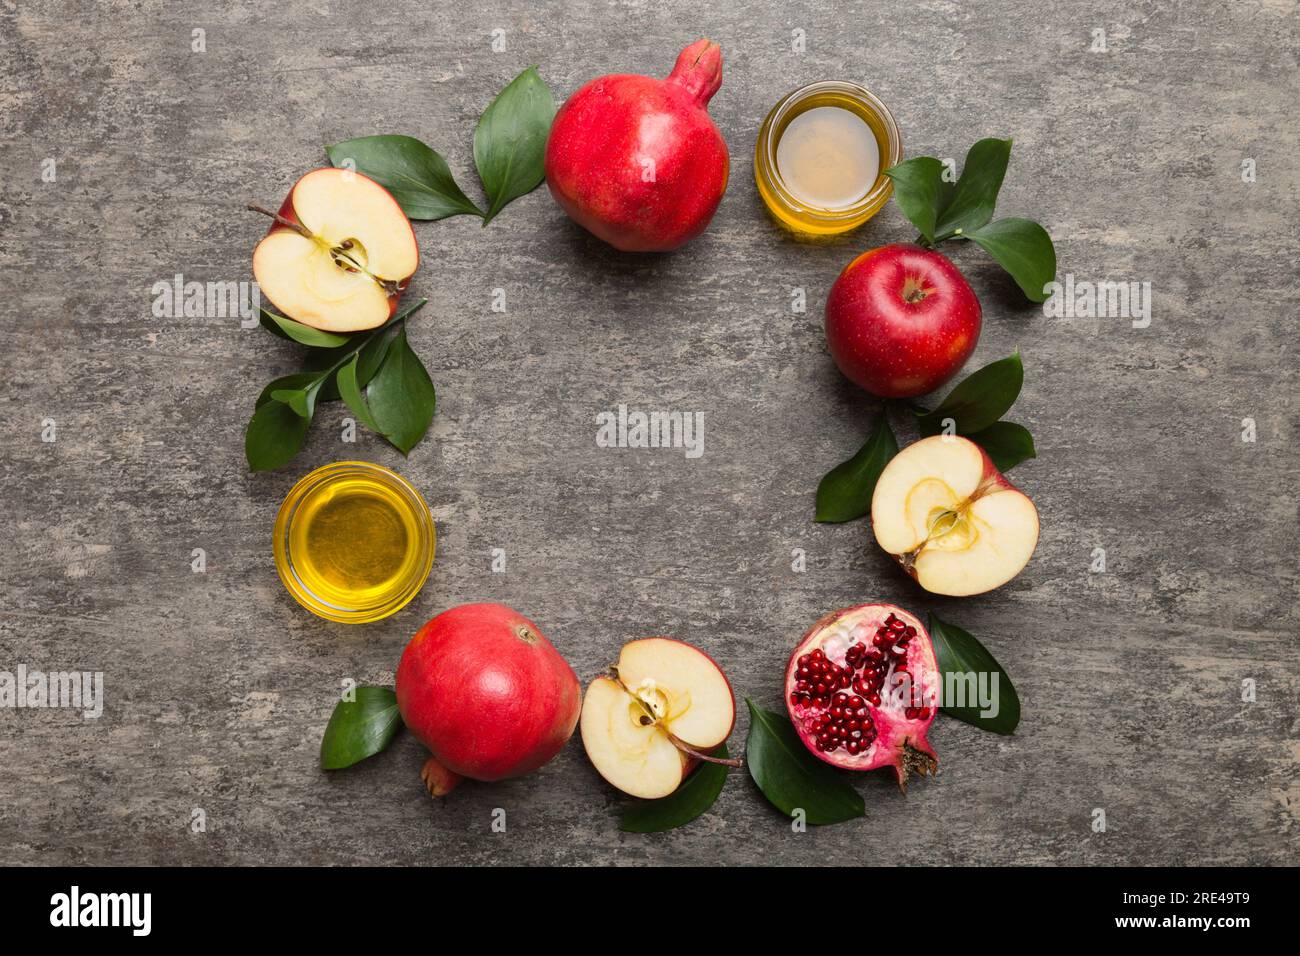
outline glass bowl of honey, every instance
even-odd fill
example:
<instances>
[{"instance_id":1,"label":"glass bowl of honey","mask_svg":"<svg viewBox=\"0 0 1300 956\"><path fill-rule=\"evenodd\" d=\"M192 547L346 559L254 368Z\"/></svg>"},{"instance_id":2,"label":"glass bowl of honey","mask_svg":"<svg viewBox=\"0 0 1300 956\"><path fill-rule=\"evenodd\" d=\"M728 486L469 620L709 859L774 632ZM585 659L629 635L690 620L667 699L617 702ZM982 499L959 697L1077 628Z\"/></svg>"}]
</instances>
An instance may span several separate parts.
<instances>
[{"instance_id":1,"label":"glass bowl of honey","mask_svg":"<svg viewBox=\"0 0 1300 956\"><path fill-rule=\"evenodd\" d=\"M883 172L902 159L902 138L893 116L877 96L861 86L843 81L823 81L797 89L780 100L764 119L756 145L754 169L758 190L771 214L792 232L810 236L828 236L843 233L862 225L885 206L893 192L892 181Z\"/></svg>"},{"instance_id":2,"label":"glass bowl of honey","mask_svg":"<svg viewBox=\"0 0 1300 956\"><path fill-rule=\"evenodd\" d=\"M436 534L430 511L422 496L408 481L387 468L364 461L342 461L318 468L301 479L287 495L276 518L273 541L275 562L282 583L298 603L324 619L345 623L367 623L387 617L408 604L427 580L434 559Z\"/></svg>"}]
</instances>

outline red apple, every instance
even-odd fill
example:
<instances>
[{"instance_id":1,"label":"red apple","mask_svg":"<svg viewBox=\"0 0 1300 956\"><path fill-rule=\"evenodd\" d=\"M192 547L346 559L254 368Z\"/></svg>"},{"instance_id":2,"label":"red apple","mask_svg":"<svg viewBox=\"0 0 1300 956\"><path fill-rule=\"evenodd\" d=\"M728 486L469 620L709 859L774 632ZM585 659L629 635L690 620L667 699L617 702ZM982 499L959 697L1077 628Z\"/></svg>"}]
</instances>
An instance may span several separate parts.
<instances>
[{"instance_id":1,"label":"red apple","mask_svg":"<svg viewBox=\"0 0 1300 956\"><path fill-rule=\"evenodd\" d=\"M868 251L851 262L841 273L830 292L826 307L826 332L831 353L844 375L870 393L887 398L907 398L929 393L945 382L962 366L975 349L981 328L982 306L959 270L941 253L910 244L894 244Z\"/></svg>"},{"instance_id":2,"label":"red apple","mask_svg":"<svg viewBox=\"0 0 1300 956\"><path fill-rule=\"evenodd\" d=\"M404 650L396 675L396 698L404 723L432 754L422 773L430 792L440 797L465 777L488 782L529 773L546 763L560 751L575 729L581 708L582 690L570 666L530 620L500 604L467 604L447 610L422 626Z\"/></svg>"},{"instance_id":3,"label":"red apple","mask_svg":"<svg viewBox=\"0 0 1300 956\"><path fill-rule=\"evenodd\" d=\"M419 263L418 247L410 222L398 203L384 187L356 171L324 167L305 174L292 188L267 236L258 244L253 255L253 271L261 293L288 318L321 330L343 333L375 328L390 318Z\"/></svg>"},{"instance_id":4,"label":"red apple","mask_svg":"<svg viewBox=\"0 0 1300 956\"><path fill-rule=\"evenodd\" d=\"M608 75L592 80L573 94L558 111L548 138L545 155L546 178L552 195L571 218L605 241L623 251L666 251L679 247L706 229L729 182L728 148L705 106L722 84L722 55L718 44L702 39L684 49L667 79L627 74Z\"/></svg>"}]
</instances>

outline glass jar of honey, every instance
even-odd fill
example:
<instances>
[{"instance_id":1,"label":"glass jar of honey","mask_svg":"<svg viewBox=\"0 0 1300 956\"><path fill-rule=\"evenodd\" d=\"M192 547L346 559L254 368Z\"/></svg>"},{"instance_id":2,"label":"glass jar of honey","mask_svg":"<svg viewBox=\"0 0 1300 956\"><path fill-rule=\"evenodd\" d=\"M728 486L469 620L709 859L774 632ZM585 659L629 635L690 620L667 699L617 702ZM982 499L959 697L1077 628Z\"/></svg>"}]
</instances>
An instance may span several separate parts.
<instances>
[{"instance_id":1,"label":"glass jar of honey","mask_svg":"<svg viewBox=\"0 0 1300 956\"><path fill-rule=\"evenodd\" d=\"M364 623L379 620L400 610L418 593L431 571L437 534L427 505L417 490L397 473L366 461L342 461L318 468L301 479L286 496L275 522L273 545L276 567L283 584L299 604L321 617L342 623Z\"/></svg>"},{"instance_id":2,"label":"glass jar of honey","mask_svg":"<svg viewBox=\"0 0 1300 956\"><path fill-rule=\"evenodd\" d=\"M823 81L795 90L779 101L764 120L757 140L754 167L757 187L772 216L795 233L811 236L830 236L859 227L883 208L892 194L892 182L883 172L902 159L902 140L895 120L880 99L861 86L841 81Z\"/></svg>"}]
</instances>

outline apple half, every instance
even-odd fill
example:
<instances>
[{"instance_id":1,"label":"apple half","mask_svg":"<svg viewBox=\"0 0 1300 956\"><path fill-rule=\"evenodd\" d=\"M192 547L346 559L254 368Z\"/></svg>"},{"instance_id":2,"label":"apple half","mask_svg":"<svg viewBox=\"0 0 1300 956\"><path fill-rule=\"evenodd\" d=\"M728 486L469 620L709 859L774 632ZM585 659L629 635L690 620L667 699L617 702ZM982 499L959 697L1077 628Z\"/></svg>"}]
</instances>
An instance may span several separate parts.
<instances>
[{"instance_id":1,"label":"apple half","mask_svg":"<svg viewBox=\"0 0 1300 956\"><path fill-rule=\"evenodd\" d=\"M649 799L661 798L674 792L697 762L703 759L738 767L740 761L716 759L707 754L729 737L735 721L735 704L730 684L717 664L704 652L675 639L658 637L634 641L625 645L609 676L596 677L587 690L580 719L581 737L589 758L604 780L631 796Z\"/></svg>"},{"instance_id":2,"label":"apple half","mask_svg":"<svg viewBox=\"0 0 1300 956\"><path fill-rule=\"evenodd\" d=\"M390 318L419 261L418 246L409 220L392 195L382 186L352 169L324 168L307 173L294 186L277 215L253 205L249 208L271 215L277 220L253 253L253 272L262 294L285 316L316 329L345 333L378 327Z\"/></svg>"},{"instance_id":3,"label":"apple half","mask_svg":"<svg viewBox=\"0 0 1300 956\"><path fill-rule=\"evenodd\" d=\"M987 454L974 442L959 436L940 435L922 439L903 449L891 460L879 476L872 499L871 518L876 541L926 590L940 595L965 596L986 592L1007 583L1027 565L1039 537L1039 518L1033 502L1000 474Z\"/></svg>"}]
</instances>

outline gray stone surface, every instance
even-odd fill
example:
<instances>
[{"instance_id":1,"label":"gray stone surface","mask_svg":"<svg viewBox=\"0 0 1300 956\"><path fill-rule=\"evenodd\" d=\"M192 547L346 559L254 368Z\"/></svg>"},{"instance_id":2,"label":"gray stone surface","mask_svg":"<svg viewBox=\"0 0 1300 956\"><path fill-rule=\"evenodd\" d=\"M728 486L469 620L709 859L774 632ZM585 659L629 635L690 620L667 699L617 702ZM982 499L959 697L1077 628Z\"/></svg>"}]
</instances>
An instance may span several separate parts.
<instances>
[{"instance_id":1,"label":"gray stone surface","mask_svg":"<svg viewBox=\"0 0 1300 956\"><path fill-rule=\"evenodd\" d=\"M63 710L0 710L0 863L1295 863L1297 858L1296 425L1297 230L1296 7L1293 2L610 3L392 2L367 8L324 0L239 3L0 3L0 299L7 351L0 424L6 545L0 553L0 667L104 670L108 705L98 721ZM708 816L668 835L620 835L616 796L592 771L577 740L537 775L431 802L418 781L421 750L409 736L358 769L328 776L317 768L318 741L343 677L389 682L404 642L425 618L465 600L501 600L534 618L584 678L598 671L627 639L665 632L702 645L724 662L739 693L778 708L780 671L793 642L822 612L869 598L937 611L982 637L1018 683L1025 718L1011 739L942 719L933 731L943 773L902 798L884 773L861 778L869 819L796 835L740 773ZM864 438L877 404L840 379L823 344L821 305L835 274L857 251L913 235L893 205L856 235L822 246L795 244L769 223L752 182L751 150L762 115L788 89L828 76L863 81L893 107L909 154L958 155L983 134L1017 137L1001 212L1039 217L1056 237L1062 274L1153 283L1154 320L1048 320L973 248L953 251L985 304L985 329L971 368L1021 349L1028 377L1013 417L1033 429L1041 456L1013 473L1043 514L1043 538L1029 570L1002 591L962 601L929 599L891 567L862 526L811 522L816 482ZM504 83L533 62L560 97L605 71L666 73L681 46L704 34L725 44L725 82L711 109L733 151L732 185L709 232L678 255L636 258L615 253L568 222L543 189L516 203L486 229L466 217L416 226L425 257L413 290L431 301L409 332L440 390L436 427L406 460L369 434L342 445L339 406L324 408L303 455L275 474L248 475L240 441L258 387L295 366L295 348L229 319L155 319L149 290L158 279L243 280L264 225L242 203L273 203L339 139L382 132L413 133L440 149L475 196L469 140L477 115ZM327 624L295 606L274 575L269 532L281 497L308 468L353 456L397 467L428 496L441 536L430 582L403 613L368 627ZM705 456L597 448L594 415L619 404L705 413ZM489 573L491 548L508 551L507 573ZM808 313L791 313L791 288L807 289ZM508 313L489 311L494 287L506 289ZM507 833L490 832L494 807L507 809ZM191 573L191 549L207 551L207 573ZM193 808L207 812L207 833L189 831ZM1242 159L1257 161L1258 182L1242 183ZM791 572L794 548L807 550L808 571ZM206 53L191 52L192 29L206 30ZM794 28L807 31L807 52L790 51ZM57 182L41 181L43 159L57 160ZM1091 52L1094 29L1106 30L1108 52ZM1257 441L1242 442L1242 419L1257 421ZM506 52L490 51L493 29L506 30ZM45 418L56 421L57 442L40 441ZM1100 546L1107 572L1089 573Z\"/></svg>"}]
</instances>

